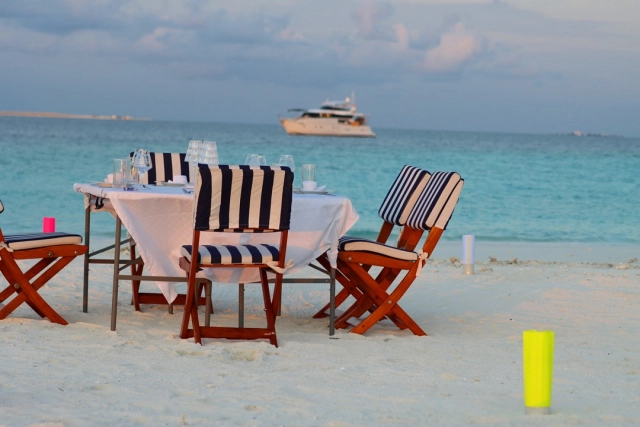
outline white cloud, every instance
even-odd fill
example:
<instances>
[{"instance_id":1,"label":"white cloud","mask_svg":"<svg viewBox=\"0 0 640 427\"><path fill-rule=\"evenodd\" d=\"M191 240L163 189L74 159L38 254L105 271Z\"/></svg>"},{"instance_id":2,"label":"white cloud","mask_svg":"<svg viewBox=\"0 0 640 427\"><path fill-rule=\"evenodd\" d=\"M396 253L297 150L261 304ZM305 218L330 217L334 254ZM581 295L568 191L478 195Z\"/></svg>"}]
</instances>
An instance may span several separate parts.
<instances>
[{"instance_id":1,"label":"white cloud","mask_svg":"<svg viewBox=\"0 0 640 427\"><path fill-rule=\"evenodd\" d=\"M423 70L432 73L443 73L458 70L461 65L470 60L476 55L482 51L482 44L470 33L466 29L463 24L459 22L453 28L450 32L446 33L441 36L439 45L434 48L427 51L424 58L423 66Z\"/></svg>"}]
</instances>

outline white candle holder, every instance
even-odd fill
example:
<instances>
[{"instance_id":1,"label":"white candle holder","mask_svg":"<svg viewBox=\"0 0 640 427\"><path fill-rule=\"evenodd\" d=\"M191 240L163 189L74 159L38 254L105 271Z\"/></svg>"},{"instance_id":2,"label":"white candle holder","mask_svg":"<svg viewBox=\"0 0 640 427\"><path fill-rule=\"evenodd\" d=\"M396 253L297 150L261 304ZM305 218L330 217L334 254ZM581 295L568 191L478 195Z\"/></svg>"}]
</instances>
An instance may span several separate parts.
<instances>
[{"instance_id":1,"label":"white candle holder","mask_svg":"<svg viewBox=\"0 0 640 427\"><path fill-rule=\"evenodd\" d=\"M470 275L474 274L475 254L475 235L462 235L462 258L461 262L463 267L463 273L466 275Z\"/></svg>"}]
</instances>

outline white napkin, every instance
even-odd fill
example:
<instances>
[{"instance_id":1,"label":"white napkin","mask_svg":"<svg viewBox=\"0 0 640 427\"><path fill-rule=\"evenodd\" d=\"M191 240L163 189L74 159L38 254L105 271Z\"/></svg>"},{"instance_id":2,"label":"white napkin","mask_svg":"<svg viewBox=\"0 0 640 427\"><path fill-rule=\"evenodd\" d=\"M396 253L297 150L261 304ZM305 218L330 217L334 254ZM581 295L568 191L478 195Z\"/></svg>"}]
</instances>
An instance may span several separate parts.
<instances>
[{"instance_id":1,"label":"white napkin","mask_svg":"<svg viewBox=\"0 0 640 427\"><path fill-rule=\"evenodd\" d=\"M108 174L104 181L106 183L111 183L112 185L113 181L113 174Z\"/></svg>"},{"instance_id":2,"label":"white napkin","mask_svg":"<svg viewBox=\"0 0 640 427\"><path fill-rule=\"evenodd\" d=\"M325 189L326 185L321 186L317 187L315 191L323 191Z\"/></svg>"}]
</instances>

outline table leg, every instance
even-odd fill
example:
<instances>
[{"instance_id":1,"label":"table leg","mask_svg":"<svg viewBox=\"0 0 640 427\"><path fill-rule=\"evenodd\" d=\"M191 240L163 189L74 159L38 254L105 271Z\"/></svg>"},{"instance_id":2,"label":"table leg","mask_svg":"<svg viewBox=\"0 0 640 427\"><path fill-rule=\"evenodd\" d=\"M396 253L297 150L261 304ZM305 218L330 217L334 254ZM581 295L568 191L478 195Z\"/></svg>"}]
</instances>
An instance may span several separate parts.
<instances>
[{"instance_id":1,"label":"table leg","mask_svg":"<svg viewBox=\"0 0 640 427\"><path fill-rule=\"evenodd\" d=\"M334 267L330 267L330 275L331 279L330 284L330 323L329 327L330 331L330 336L333 336L335 333L335 282L336 272Z\"/></svg>"},{"instance_id":2,"label":"table leg","mask_svg":"<svg viewBox=\"0 0 640 427\"><path fill-rule=\"evenodd\" d=\"M83 312L86 313L88 312L88 289L89 267L89 255L90 251L88 249L84 255L84 261L83 284ZM89 205L85 210L85 235L84 242L89 248L90 238L90 216L91 206Z\"/></svg>"},{"instance_id":3,"label":"table leg","mask_svg":"<svg viewBox=\"0 0 640 427\"><path fill-rule=\"evenodd\" d=\"M111 332L116 330L117 302L118 293L119 273L119 268L120 264L119 259L120 258L121 222L119 216L116 216L116 224L114 256L114 264L113 283L112 300L111 323Z\"/></svg>"}]
</instances>

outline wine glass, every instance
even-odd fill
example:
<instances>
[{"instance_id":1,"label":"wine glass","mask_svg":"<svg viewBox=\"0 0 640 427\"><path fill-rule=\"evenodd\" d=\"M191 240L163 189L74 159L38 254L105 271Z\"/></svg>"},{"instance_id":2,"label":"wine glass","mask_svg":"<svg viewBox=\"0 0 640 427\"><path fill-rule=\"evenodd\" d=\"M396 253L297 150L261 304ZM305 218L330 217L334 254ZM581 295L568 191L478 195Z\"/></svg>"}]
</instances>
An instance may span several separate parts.
<instances>
[{"instance_id":1,"label":"wine glass","mask_svg":"<svg viewBox=\"0 0 640 427\"><path fill-rule=\"evenodd\" d=\"M195 183L197 171L197 165L201 159L201 152L203 144L201 140L190 140L187 152L185 157L185 161L189 163L190 167L189 173L190 183Z\"/></svg>"},{"instance_id":2,"label":"wine glass","mask_svg":"<svg viewBox=\"0 0 640 427\"><path fill-rule=\"evenodd\" d=\"M267 165L267 161L266 156L262 155L258 155L258 165L261 166L265 166Z\"/></svg>"},{"instance_id":3,"label":"wine glass","mask_svg":"<svg viewBox=\"0 0 640 427\"><path fill-rule=\"evenodd\" d=\"M133 165L140 175L140 181L142 182L144 176L146 172L152 168L151 157L149 151L144 149L137 149L134 154L133 161Z\"/></svg>"},{"instance_id":4,"label":"wine glass","mask_svg":"<svg viewBox=\"0 0 640 427\"><path fill-rule=\"evenodd\" d=\"M202 153L202 158L199 162L210 165L218 165L218 157L217 146L216 142L210 141L204 141L202 145L203 150Z\"/></svg>"},{"instance_id":5,"label":"wine glass","mask_svg":"<svg viewBox=\"0 0 640 427\"><path fill-rule=\"evenodd\" d=\"M293 157L292 155L281 155L279 162L280 166L285 166L290 168L292 172L295 172L295 167Z\"/></svg>"},{"instance_id":6,"label":"wine glass","mask_svg":"<svg viewBox=\"0 0 640 427\"><path fill-rule=\"evenodd\" d=\"M251 166L258 166L260 165L259 160L259 155L257 154L250 154L246 157L245 162L245 164Z\"/></svg>"}]
</instances>

